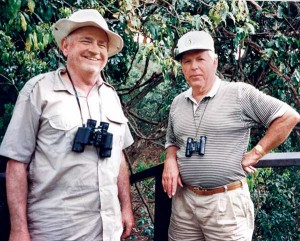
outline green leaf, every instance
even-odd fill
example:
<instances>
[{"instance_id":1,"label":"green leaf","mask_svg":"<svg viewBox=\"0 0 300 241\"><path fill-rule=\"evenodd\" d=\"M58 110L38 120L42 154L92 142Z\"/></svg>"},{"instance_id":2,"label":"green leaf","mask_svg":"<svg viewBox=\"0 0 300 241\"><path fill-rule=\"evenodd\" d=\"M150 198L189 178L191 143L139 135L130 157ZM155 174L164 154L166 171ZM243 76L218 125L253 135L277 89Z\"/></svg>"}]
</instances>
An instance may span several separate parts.
<instances>
[{"instance_id":1,"label":"green leaf","mask_svg":"<svg viewBox=\"0 0 300 241\"><path fill-rule=\"evenodd\" d=\"M236 21L234 16L233 13L229 12L228 14L229 18L233 20L234 24L236 24Z\"/></svg>"},{"instance_id":2,"label":"green leaf","mask_svg":"<svg viewBox=\"0 0 300 241\"><path fill-rule=\"evenodd\" d=\"M25 18L23 14L21 12L20 15L21 26L24 32L26 32L27 28L27 23Z\"/></svg>"},{"instance_id":3,"label":"green leaf","mask_svg":"<svg viewBox=\"0 0 300 241\"><path fill-rule=\"evenodd\" d=\"M34 31L32 37L33 39L34 49L37 50L39 49L38 45L38 41L36 31Z\"/></svg>"},{"instance_id":4,"label":"green leaf","mask_svg":"<svg viewBox=\"0 0 300 241\"><path fill-rule=\"evenodd\" d=\"M293 53L291 54L291 58L290 65L292 66L296 66L296 65L299 61L299 59L297 55L298 54Z\"/></svg>"},{"instance_id":5,"label":"green leaf","mask_svg":"<svg viewBox=\"0 0 300 241\"><path fill-rule=\"evenodd\" d=\"M204 23L205 22L206 23L211 27L213 26L211 21L209 17L210 16L204 15L201 16L201 17Z\"/></svg>"},{"instance_id":6,"label":"green leaf","mask_svg":"<svg viewBox=\"0 0 300 241\"><path fill-rule=\"evenodd\" d=\"M51 38L49 34L44 34L43 37L43 45L46 46L47 46L50 41Z\"/></svg>"},{"instance_id":7,"label":"green leaf","mask_svg":"<svg viewBox=\"0 0 300 241\"><path fill-rule=\"evenodd\" d=\"M237 28L237 32L235 37L233 41L234 45L234 46L238 46L243 39L244 41L246 34L247 36L247 33L244 28Z\"/></svg>"},{"instance_id":8,"label":"green leaf","mask_svg":"<svg viewBox=\"0 0 300 241\"><path fill-rule=\"evenodd\" d=\"M15 19L16 18L21 6L21 0L8 0L8 8L11 15L11 19Z\"/></svg>"},{"instance_id":9,"label":"green leaf","mask_svg":"<svg viewBox=\"0 0 300 241\"><path fill-rule=\"evenodd\" d=\"M275 51L271 48L266 48L266 50L265 48L263 52L265 53L265 57L268 58L270 58L274 53L276 56L277 52L278 51Z\"/></svg>"},{"instance_id":10,"label":"green leaf","mask_svg":"<svg viewBox=\"0 0 300 241\"><path fill-rule=\"evenodd\" d=\"M281 19L282 17L283 19L283 15L284 15L282 6L279 5L277 11L277 17Z\"/></svg>"},{"instance_id":11,"label":"green leaf","mask_svg":"<svg viewBox=\"0 0 300 241\"><path fill-rule=\"evenodd\" d=\"M200 15L196 15L193 19L193 27L194 25L196 29L201 29L203 25L203 23L202 19Z\"/></svg>"},{"instance_id":12,"label":"green leaf","mask_svg":"<svg viewBox=\"0 0 300 241\"><path fill-rule=\"evenodd\" d=\"M250 23L246 22L245 24L252 34L256 33L255 32L255 29L253 25Z\"/></svg>"},{"instance_id":13,"label":"green leaf","mask_svg":"<svg viewBox=\"0 0 300 241\"><path fill-rule=\"evenodd\" d=\"M35 8L35 2L32 0L28 0L28 8L31 13L33 13Z\"/></svg>"},{"instance_id":14,"label":"green leaf","mask_svg":"<svg viewBox=\"0 0 300 241\"><path fill-rule=\"evenodd\" d=\"M154 22L149 21L146 26L152 37L153 38L155 39L159 37L159 32L160 28L159 25Z\"/></svg>"}]
</instances>

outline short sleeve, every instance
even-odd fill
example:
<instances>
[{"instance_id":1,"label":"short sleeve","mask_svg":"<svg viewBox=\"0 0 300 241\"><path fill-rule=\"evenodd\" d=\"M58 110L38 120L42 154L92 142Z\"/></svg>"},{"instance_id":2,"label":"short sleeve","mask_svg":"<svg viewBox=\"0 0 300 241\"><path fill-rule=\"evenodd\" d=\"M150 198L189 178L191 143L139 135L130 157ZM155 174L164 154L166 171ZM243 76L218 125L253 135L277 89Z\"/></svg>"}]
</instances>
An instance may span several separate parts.
<instances>
[{"instance_id":1,"label":"short sleeve","mask_svg":"<svg viewBox=\"0 0 300 241\"><path fill-rule=\"evenodd\" d=\"M125 131L124 142L123 149L124 149L130 146L134 141L129 128L127 122L125 125Z\"/></svg>"},{"instance_id":2,"label":"short sleeve","mask_svg":"<svg viewBox=\"0 0 300 241\"><path fill-rule=\"evenodd\" d=\"M167 148L171 146L176 146L176 139L173 128L172 118L175 106L175 99L172 103L170 110L169 116L167 129L166 134L166 139L165 148Z\"/></svg>"},{"instance_id":3,"label":"short sleeve","mask_svg":"<svg viewBox=\"0 0 300 241\"><path fill-rule=\"evenodd\" d=\"M33 102L32 95L28 95L26 91L27 86L25 86L19 95L14 109L12 117L9 124L0 148L0 155L4 156L11 159L25 163L29 163L32 155L35 149L36 143L36 136L38 131L40 114L37 108Z\"/></svg>"},{"instance_id":4,"label":"short sleeve","mask_svg":"<svg viewBox=\"0 0 300 241\"><path fill-rule=\"evenodd\" d=\"M243 120L251 127L257 125L262 125L267 128L273 120L279 117L284 114L289 107L288 105L281 101L260 91L252 86L251 85L243 84L239 91L239 95L241 106L241 111Z\"/></svg>"}]
</instances>

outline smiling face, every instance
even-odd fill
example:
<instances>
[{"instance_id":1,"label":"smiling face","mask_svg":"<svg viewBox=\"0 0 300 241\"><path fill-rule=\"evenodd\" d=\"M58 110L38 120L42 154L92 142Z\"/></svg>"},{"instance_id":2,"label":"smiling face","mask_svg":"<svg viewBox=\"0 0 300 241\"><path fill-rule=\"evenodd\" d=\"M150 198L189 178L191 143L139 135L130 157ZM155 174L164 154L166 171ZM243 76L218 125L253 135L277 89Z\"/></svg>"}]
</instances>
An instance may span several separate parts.
<instances>
[{"instance_id":1,"label":"smiling face","mask_svg":"<svg viewBox=\"0 0 300 241\"><path fill-rule=\"evenodd\" d=\"M68 69L73 71L82 76L87 74L91 75L98 75L105 66L107 62L108 56L108 38L105 32L99 28L93 27L84 27L76 30L72 33L66 38L62 42L62 49L63 53L67 59L67 63Z\"/></svg>"},{"instance_id":2,"label":"smiling face","mask_svg":"<svg viewBox=\"0 0 300 241\"><path fill-rule=\"evenodd\" d=\"M212 51L210 54L208 50L194 50L183 53L181 61L182 70L186 80L190 86L194 91L206 93L210 90L215 80L215 75L217 67L218 61Z\"/></svg>"}]
</instances>

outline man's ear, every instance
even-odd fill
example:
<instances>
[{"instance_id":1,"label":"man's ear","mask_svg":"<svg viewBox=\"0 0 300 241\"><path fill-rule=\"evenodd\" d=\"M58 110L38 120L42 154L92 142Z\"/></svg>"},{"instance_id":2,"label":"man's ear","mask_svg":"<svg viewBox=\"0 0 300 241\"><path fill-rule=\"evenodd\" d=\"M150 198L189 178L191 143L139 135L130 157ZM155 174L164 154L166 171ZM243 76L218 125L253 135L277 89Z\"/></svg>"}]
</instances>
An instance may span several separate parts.
<instances>
[{"instance_id":1,"label":"man's ear","mask_svg":"<svg viewBox=\"0 0 300 241\"><path fill-rule=\"evenodd\" d=\"M61 44L61 50L64 56L66 57L68 56L68 52L69 42L67 39L67 37L66 37L62 39Z\"/></svg>"},{"instance_id":2,"label":"man's ear","mask_svg":"<svg viewBox=\"0 0 300 241\"><path fill-rule=\"evenodd\" d=\"M214 54L214 62L217 66L218 64L218 55L216 54Z\"/></svg>"}]
</instances>

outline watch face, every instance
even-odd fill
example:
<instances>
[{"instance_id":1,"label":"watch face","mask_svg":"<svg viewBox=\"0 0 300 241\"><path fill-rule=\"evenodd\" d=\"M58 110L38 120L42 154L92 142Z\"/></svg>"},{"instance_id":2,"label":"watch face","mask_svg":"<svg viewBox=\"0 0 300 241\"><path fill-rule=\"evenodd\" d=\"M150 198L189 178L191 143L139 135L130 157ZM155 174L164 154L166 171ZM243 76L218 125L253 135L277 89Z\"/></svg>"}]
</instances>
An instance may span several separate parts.
<instances>
[{"instance_id":1,"label":"watch face","mask_svg":"<svg viewBox=\"0 0 300 241\"><path fill-rule=\"evenodd\" d=\"M254 148L258 153L259 154L262 156L264 156L266 154L261 145L256 145Z\"/></svg>"}]
</instances>

